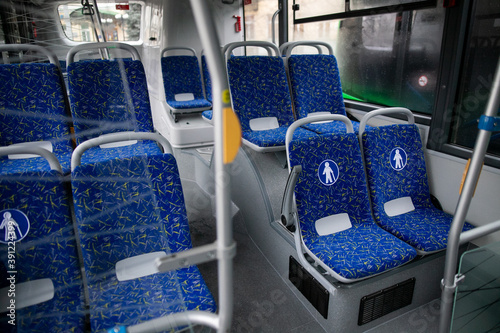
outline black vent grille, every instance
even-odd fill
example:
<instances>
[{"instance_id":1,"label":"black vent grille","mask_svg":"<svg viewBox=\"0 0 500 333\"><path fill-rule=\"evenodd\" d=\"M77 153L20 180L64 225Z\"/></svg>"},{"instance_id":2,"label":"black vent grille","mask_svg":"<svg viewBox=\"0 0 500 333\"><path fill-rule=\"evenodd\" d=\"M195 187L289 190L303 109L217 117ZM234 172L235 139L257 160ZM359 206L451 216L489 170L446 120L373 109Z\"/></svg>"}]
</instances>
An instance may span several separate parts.
<instances>
[{"instance_id":1,"label":"black vent grille","mask_svg":"<svg viewBox=\"0 0 500 333\"><path fill-rule=\"evenodd\" d=\"M326 320L328 316L329 293L317 280L298 263L296 259L290 256L289 263L289 279L305 297L318 311Z\"/></svg>"},{"instance_id":2,"label":"black vent grille","mask_svg":"<svg viewBox=\"0 0 500 333\"><path fill-rule=\"evenodd\" d=\"M415 277L408 280L366 296L362 297L360 304L360 308L358 320L358 325L363 325L381 317L389 313L404 307L412 303L412 300L415 283Z\"/></svg>"}]
</instances>

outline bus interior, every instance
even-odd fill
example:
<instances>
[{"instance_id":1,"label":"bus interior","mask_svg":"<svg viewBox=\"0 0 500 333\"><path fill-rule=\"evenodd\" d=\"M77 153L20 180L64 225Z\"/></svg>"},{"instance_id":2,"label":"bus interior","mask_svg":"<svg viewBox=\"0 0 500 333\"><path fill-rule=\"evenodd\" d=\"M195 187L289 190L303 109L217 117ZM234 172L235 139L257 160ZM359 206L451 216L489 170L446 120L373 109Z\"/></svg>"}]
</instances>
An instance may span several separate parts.
<instances>
[{"instance_id":1,"label":"bus interior","mask_svg":"<svg viewBox=\"0 0 500 333\"><path fill-rule=\"evenodd\" d=\"M0 4L0 260L0 332L500 332L500 60L500 2L491 0L2 0Z\"/></svg>"}]
</instances>

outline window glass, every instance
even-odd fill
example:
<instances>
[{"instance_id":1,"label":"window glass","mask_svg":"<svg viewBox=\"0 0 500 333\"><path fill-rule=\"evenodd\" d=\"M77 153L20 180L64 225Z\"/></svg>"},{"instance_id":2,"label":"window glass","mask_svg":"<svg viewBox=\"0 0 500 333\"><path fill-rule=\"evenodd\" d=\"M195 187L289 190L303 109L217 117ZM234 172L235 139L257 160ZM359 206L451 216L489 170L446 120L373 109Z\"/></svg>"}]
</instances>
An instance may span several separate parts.
<instances>
[{"instance_id":1,"label":"window glass","mask_svg":"<svg viewBox=\"0 0 500 333\"><path fill-rule=\"evenodd\" d=\"M140 38L141 5L137 3L130 3L127 10L123 5L119 5L112 3L103 3L98 6L103 30L105 35L106 41L138 41ZM82 5L79 3L59 5L58 11L62 27L67 37L71 40L79 42L95 42L97 41L92 20L90 15L86 15L87 11L82 11ZM101 31L97 29L101 38L102 38Z\"/></svg>"},{"instance_id":2,"label":"window glass","mask_svg":"<svg viewBox=\"0 0 500 333\"><path fill-rule=\"evenodd\" d=\"M275 0L254 0L249 4L244 4L245 20L245 30L246 40L250 41L252 40L272 42L272 19L273 15L278 9L278 2ZM265 49L261 48L248 47L246 51L248 55L255 55L259 54L264 55L268 53ZM275 26L275 39L278 40L278 19L276 19Z\"/></svg>"},{"instance_id":3,"label":"window glass","mask_svg":"<svg viewBox=\"0 0 500 333\"><path fill-rule=\"evenodd\" d=\"M487 104L493 82L493 78L500 53L500 1L479 0L476 4L476 10L472 19L470 36L467 44L468 46L465 53L465 59L458 90L458 97L455 105L450 134L449 143L470 148L474 146L478 130L477 121L484 112ZM488 149L489 153L500 156L500 132L495 132L492 136Z\"/></svg>"},{"instance_id":4,"label":"window glass","mask_svg":"<svg viewBox=\"0 0 500 333\"><path fill-rule=\"evenodd\" d=\"M294 4L298 6L298 10L295 11L295 20L312 18L327 15L345 13L357 10L368 10L376 8L387 7L392 11L399 6L415 3L424 3L426 0L344 0L294 0Z\"/></svg>"},{"instance_id":5,"label":"window glass","mask_svg":"<svg viewBox=\"0 0 500 333\"><path fill-rule=\"evenodd\" d=\"M344 97L387 106L402 106L421 113L432 114L436 92L436 84L444 19L444 9L440 7L430 9L409 11L379 15L373 15L337 20L331 20L293 25L289 32L290 40L320 40L328 42L332 45L338 62Z\"/></svg>"},{"instance_id":6,"label":"window glass","mask_svg":"<svg viewBox=\"0 0 500 333\"><path fill-rule=\"evenodd\" d=\"M299 5L299 10L295 11L295 19L307 18L312 17L335 13L344 12L345 8L345 4L344 1L320 0L294 0L294 4Z\"/></svg>"}]
</instances>

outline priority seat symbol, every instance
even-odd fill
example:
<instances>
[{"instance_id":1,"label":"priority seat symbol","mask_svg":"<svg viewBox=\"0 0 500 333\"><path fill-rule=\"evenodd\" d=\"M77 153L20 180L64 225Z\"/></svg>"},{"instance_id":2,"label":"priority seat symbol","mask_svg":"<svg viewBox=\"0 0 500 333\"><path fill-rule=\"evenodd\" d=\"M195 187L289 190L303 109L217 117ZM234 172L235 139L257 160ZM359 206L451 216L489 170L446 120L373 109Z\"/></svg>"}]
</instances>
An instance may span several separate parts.
<instances>
[{"instance_id":1,"label":"priority seat symbol","mask_svg":"<svg viewBox=\"0 0 500 333\"><path fill-rule=\"evenodd\" d=\"M339 169L337 165L334 161L330 160L324 160L320 165L318 169L318 177L321 183L326 186L330 186L334 184L337 180L339 176Z\"/></svg>"}]
</instances>

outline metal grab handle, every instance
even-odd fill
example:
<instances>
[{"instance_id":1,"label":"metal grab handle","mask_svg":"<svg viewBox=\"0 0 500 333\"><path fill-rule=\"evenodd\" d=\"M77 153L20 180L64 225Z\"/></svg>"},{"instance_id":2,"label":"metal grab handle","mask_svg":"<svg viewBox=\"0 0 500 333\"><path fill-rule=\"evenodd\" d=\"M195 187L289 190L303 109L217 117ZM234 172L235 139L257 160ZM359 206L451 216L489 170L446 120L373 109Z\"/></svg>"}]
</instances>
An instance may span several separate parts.
<instances>
[{"instance_id":1,"label":"metal grab handle","mask_svg":"<svg viewBox=\"0 0 500 333\"><path fill-rule=\"evenodd\" d=\"M163 49L160 54L161 57L164 57L164 53L165 55L168 51L175 50L186 50L193 54L195 56L197 55L195 50L194 49L190 47L171 46Z\"/></svg>"},{"instance_id":2,"label":"metal grab handle","mask_svg":"<svg viewBox=\"0 0 500 333\"><path fill-rule=\"evenodd\" d=\"M25 51L29 51L43 53L48 58L50 62L54 64L59 68L60 68L60 64L58 59L54 52L50 50L38 45L26 44L4 44L0 45L0 52L5 52L12 51L16 52Z\"/></svg>"},{"instance_id":3,"label":"metal grab handle","mask_svg":"<svg viewBox=\"0 0 500 333\"><path fill-rule=\"evenodd\" d=\"M43 148L39 147L17 146L8 146L6 147L0 147L0 156L19 154L31 154L38 155L46 159L50 166L51 170L55 170L62 173L62 168L56 156L51 152Z\"/></svg>"},{"instance_id":4,"label":"metal grab handle","mask_svg":"<svg viewBox=\"0 0 500 333\"><path fill-rule=\"evenodd\" d=\"M354 132L352 123L346 116L335 114L327 114L325 115L317 115L305 117L298 120L293 123L288 127L285 140L286 150L287 156L289 156L289 145L293 137L293 132L299 127L306 124L311 123L323 121L342 121L346 125L346 129L349 134ZM290 170L290 164L289 167L289 172Z\"/></svg>"},{"instance_id":5,"label":"metal grab handle","mask_svg":"<svg viewBox=\"0 0 500 333\"><path fill-rule=\"evenodd\" d=\"M115 42L107 42L103 43L86 43L78 45L73 47L68 51L67 58L67 66L74 62L74 58L77 53L81 51L89 50L94 49L119 49L128 51L132 56L132 60L141 60L137 49L131 45L123 43Z\"/></svg>"},{"instance_id":6,"label":"metal grab handle","mask_svg":"<svg viewBox=\"0 0 500 333\"><path fill-rule=\"evenodd\" d=\"M275 44L276 44L275 35L275 21L277 16L281 11L281 2L280 4L280 8L273 14L272 19L271 25L272 29L272 43Z\"/></svg>"},{"instance_id":7,"label":"metal grab handle","mask_svg":"<svg viewBox=\"0 0 500 333\"><path fill-rule=\"evenodd\" d=\"M98 146L102 144L133 140L149 140L158 142L162 147L164 153L172 153L172 148L170 144L166 138L157 133L145 132L127 132L123 133L111 133L107 134L85 141L76 147L72 155L71 162L71 170L73 171L76 167L80 165L81 161L81 157L85 151L93 147Z\"/></svg>"},{"instance_id":8,"label":"metal grab handle","mask_svg":"<svg viewBox=\"0 0 500 333\"><path fill-rule=\"evenodd\" d=\"M359 137L361 138L365 130L368 120L374 117L381 115L402 114L406 116L409 124L414 124L415 122L413 113L408 109L400 107L394 107L390 108L383 108L371 111L364 115L360 122L359 131Z\"/></svg>"},{"instance_id":9,"label":"metal grab handle","mask_svg":"<svg viewBox=\"0 0 500 333\"><path fill-rule=\"evenodd\" d=\"M274 44L270 42L264 41L244 41L242 42L236 42L227 44L224 48L224 52L226 59L229 57L233 50L239 47L253 46L265 48L268 52L268 56L273 56L273 50L274 52L274 56L280 56L280 53L278 47Z\"/></svg>"},{"instance_id":10,"label":"metal grab handle","mask_svg":"<svg viewBox=\"0 0 500 333\"><path fill-rule=\"evenodd\" d=\"M282 54L287 56L285 57L289 58L290 57L293 49L294 48L298 46L309 46L313 47L317 49L319 54L323 54L323 50L322 50L321 46L325 47L328 51L330 56L334 54L333 49L331 45L325 42L321 41L297 41L295 42L290 42L283 45L285 45L281 50Z\"/></svg>"}]
</instances>

